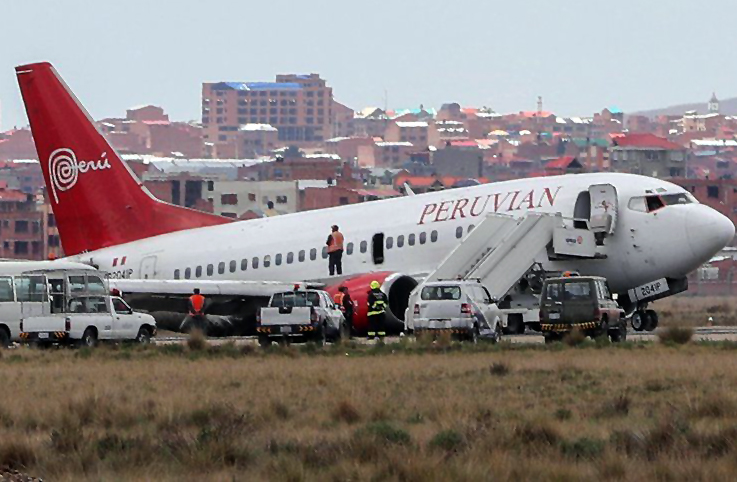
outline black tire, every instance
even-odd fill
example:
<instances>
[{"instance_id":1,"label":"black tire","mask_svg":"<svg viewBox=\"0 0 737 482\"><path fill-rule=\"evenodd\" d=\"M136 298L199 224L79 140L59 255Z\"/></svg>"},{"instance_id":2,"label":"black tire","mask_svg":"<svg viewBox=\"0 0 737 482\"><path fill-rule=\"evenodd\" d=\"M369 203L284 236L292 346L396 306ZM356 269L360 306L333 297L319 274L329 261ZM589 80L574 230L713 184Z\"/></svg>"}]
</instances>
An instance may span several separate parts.
<instances>
[{"instance_id":1,"label":"black tire","mask_svg":"<svg viewBox=\"0 0 737 482\"><path fill-rule=\"evenodd\" d=\"M554 333L545 333L544 336L545 344L551 344L560 341L560 336Z\"/></svg>"},{"instance_id":2,"label":"black tire","mask_svg":"<svg viewBox=\"0 0 737 482\"><path fill-rule=\"evenodd\" d=\"M644 312L638 310L633 313L631 317L631 325L634 330L639 332L644 330L647 322L647 319Z\"/></svg>"},{"instance_id":3,"label":"black tire","mask_svg":"<svg viewBox=\"0 0 737 482\"><path fill-rule=\"evenodd\" d=\"M145 345L150 344L151 342L151 332L148 328L144 327L141 327L136 337L135 341L140 344Z\"/></svg>"},{"instance_id":4,"label":"black tire","mask_svg":"<svg viewBox=\"0 0 737 482\"><path fill-rule=\"evenodd\" d=\"M658 326L659 322L659 318L657 312L653 310L648 310L644 313L646 313L648 320L647 327L646 325L646 330L651 332L655 330Z\"/></svg>"},{"instance_id":5,"label":"black tire","mask_svg":"<svg viewBox=\"0 0 737 482\"><path fill-rule=\"evenodd\" d=\"M95 347L98 343L97 335L94 329L88 327L83 334L82 338L79 341L79 345L82 347L91 347L89 348Z\"/></svg>"},{"instance_id":6,"label":"black tire","mask_svg":"<svg viewBox=\"0 0 737 482\"><path fill-rule=\"evenodd\" d=\"M615 330L610 331L609 334L612 343L616 343L625 342L627 338L627 330L626 323L620 322L619 328Z\"/></svg>"},{"instance_id":7,"label":"black tire","mask_svg":"<svg viewBox=\"0 0 737 482\"><path fill-rule=\"evenodd\" d=\"M470 343L477 344L479 340L479 329L477 324L475 324L472 328L470 333L468 334L468 338L467 338Z\"/></svg>"},{"instance_id":8,"label":"black tire","mask_svg":"<svg viewBox=\"0 0 737 482\"><path fill-rule=\"evenodd\" d=\"M495 326L491 340L490 340L492 344L496 344L497 343L501 340L503 332L501 325L497 322Z\"/></svg>"},{"instance_id":9,"label":"black tire","mask_svg":"<svg viewBox=\"0 0 737 482\"><path fill-rule=\"evenodd\" d=\"M315 343L319 346L324 346L327 342L327 328L325 324L321 324L316 334Z\"/></svg>"},{"instance_id":10,"label":"black tire","mask_svg":"<svg viewBox=\"0 0 737 482\"><path fill-rule=\"evenodd\" d=\"M0 348L4 348L5 349L10 347L10 336L8 331L3 327L4 328L0 328Z\"/></svg>"},{"instance_id":11,"label":"black tire","mask_svg":"<svg viewBox=\"0 0 737 482\"><path fill-rule=\"evenodd\" d=\"M268 336L259 336L258 341L259 345L263 348L267 348L271 345L271 341Z\"/></svg>"}]
</instances>

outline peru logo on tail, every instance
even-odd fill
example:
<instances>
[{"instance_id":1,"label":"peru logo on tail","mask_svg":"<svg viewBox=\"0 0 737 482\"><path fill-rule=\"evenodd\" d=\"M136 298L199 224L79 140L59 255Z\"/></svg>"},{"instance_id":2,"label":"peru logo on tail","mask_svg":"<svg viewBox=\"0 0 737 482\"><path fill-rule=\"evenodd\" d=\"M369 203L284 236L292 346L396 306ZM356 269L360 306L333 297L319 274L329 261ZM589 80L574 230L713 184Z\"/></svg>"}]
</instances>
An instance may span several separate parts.
<instances>
[{"instance_id":1,"label":"peru logo on tail","mask_svg":"<svg viewBox=\"0 0 737 482\"><path fill-rule=\"evenodd\" d=\"M58 196L58 192L68 191L75 186L78 181L80 175L92 170L99 170L112 169L108 161L106 152L103 152L98 161L78 161L73 150L66 148L61 148L53 151L49 157L49 171L52 188L52 193L56 204L59 203Z\"/></svg>"}]
</instances>

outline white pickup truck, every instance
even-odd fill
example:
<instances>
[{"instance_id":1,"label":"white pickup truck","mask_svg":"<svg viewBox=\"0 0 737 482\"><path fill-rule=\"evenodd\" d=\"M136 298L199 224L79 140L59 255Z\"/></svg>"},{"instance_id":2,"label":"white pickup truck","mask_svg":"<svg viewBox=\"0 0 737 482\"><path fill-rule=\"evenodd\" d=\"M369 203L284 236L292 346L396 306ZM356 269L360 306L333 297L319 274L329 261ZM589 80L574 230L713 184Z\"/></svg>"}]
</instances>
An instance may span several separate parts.
<instances>
[{"instance_id":1,"label":"white pickup truck","mask_svg":"<svg viewBox=\"0 0 737 482\"><path fill-rule=\"evenodd\" d=\"M350 338L343 314L334 303L327 292L321 290L307 289L297 289L293 291L276 293L271 297L268 307L261 308L258 320L257 331L259 338L259 343L263 346L267 346L275 339L313 340L322 345L328 340L333 341L343 338Z\"/></svg>"},{"instance_id":2,"label":"white pickup truck","mask_svg":"<svg viewBox=\"0 0 737 482\"><path fill-rule=\"evenodd\" d=\"M151 315L134 312L121 298L108 295L105 283L100 273L67 271L50 271L46 272L36 272L25 278L36 284L32 291L38 293L44 302L42 310L35 309L28 312L21 305L20 337L21 341L37 344L64 343L74 343L86 346L93 346L102 340L134 340L146 344L156 332L156 323Z\"/></svg>"}]
</instances>

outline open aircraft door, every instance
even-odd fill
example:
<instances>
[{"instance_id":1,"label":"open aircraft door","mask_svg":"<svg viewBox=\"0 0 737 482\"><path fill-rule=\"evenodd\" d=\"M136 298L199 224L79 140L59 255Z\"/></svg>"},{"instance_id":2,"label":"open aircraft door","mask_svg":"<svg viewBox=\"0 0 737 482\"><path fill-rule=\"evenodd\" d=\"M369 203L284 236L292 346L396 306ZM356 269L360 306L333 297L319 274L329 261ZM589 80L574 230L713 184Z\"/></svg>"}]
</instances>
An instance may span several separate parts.
<instances>
[{"instance_id":1,"label":"open aircraft door","mask_svg":"<svg viewBox=\"0 0 737 482\"><path fill-rule=\"evenodd\" d=\"M613 234L615 229L617 220L618 200L616 188L612 185L608 184L591 185L588 190L590 198L590 216L589 229L596 233Z\"/></svg>"}]
</instances>

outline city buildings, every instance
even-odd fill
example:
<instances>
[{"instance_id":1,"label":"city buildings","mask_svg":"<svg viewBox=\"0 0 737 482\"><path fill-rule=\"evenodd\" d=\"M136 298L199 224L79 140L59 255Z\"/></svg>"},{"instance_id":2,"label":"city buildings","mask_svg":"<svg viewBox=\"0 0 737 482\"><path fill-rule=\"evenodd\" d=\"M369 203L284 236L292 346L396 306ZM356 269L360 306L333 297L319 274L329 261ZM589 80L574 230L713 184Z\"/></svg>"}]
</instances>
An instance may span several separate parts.
<instances>
[{"instance_id":1,"label":"city buildings","mask_svg":"<svg viewBox=\"0 0 737 482\"><path fill-rule=\"evenodd\" d=\"M287 74L277 76L275 82L228 82L206 83L202 84L202 123L204 131L204 139L216 146L236 141L241 127L247 124L267 124L277 129L279 141L293 145L304 146L319 143L333 136L334 104L332 88L317 74L302 75ZM345 111L341 108L340 115L341 123L345 122Z\"/></svg>"},{"instance_id":2,"label":"city buildings","mask_svg":"<svg viewBox=\"0 0 737 482\"><path fill-rule=\"evenodd\" d=\"M161 106L145 105L128 109L124 117L100 119L98 126L149 190L160 200L232 218L248 219L361 202L401 195L408 185L415 193L518 178L590 172L620 171L673 179L703 201L735 219L734 181L737 177L737 117L729 115L715 94L700 109L665 115L627 115L614 106L587 115L564 117L545 109L540 98L536 109L503 113L486 106L464 106L453 101L442 104L438 110L423 106L405 109L369 107L357 109L337 102L327 81L315 73L277 75L273 82L219 82L202 84L201 123L173 121ZM0 219L5 256L42 257L61 252L49 205L43 201L45 189L30 130L16 129L0 134L0 191L4 205Z\"/></svg>"}]
</instances>

